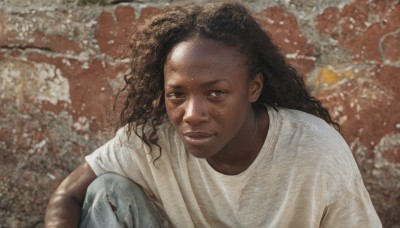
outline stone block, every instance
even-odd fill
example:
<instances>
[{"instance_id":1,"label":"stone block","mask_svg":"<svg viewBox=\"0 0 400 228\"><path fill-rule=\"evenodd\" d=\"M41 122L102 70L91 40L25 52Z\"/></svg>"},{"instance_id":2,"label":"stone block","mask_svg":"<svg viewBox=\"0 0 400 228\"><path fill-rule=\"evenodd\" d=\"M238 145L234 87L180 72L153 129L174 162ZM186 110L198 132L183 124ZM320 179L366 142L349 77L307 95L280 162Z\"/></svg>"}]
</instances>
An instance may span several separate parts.
<instances>
[{"instance_id":1,"label":"stone block","mask_svg":"<svg viewBox=\"0 0 400 228\"><path fill-rule=\"evenodd\" d=\"M314 46L308 43L308 41L300 29L295 15L279 7L270 7L255 14L263 28L268 31L272 39L287 57L289 61L301 75L305 76L311 71L315 63L315 53Z\"/></svg>"},{"instance_id":2,"label":"stone block","mask_svg":"<svg viewBox=\"0 0 400 228\"><path fill-rule=\"evenodd\" d=\"M49 13L32 10L5 15L0 12L0 35L0 46L9 48L38 49L63 53L77 54L82 51L82 45L75 40L79 32L79 31L75 29L76 24L72 24L73 13L66 11L58 11Z\"/></svg>"},{"instance_id":3,"label":"stone block","mask_svg":"<svg viewBox=\"0 0 400 228\"><path fill-rule=\"evenodd\" d=\"M328 36L333 39L337 40L341 46L347 49L351 54L354 61L362 62L364 61L378 63L382 63L387 58L392 59L394 54L382 54L388 51L381 45L387 45L394 46L394 52L400 51L400 47L397 42L391 39L396 37L399 29L398 24L400 20L400 5L394 1L380 1L376 0L369 3L365 0L357 0L341 9L334 7L330 7L324 10L316 19L316 28L323 34ZM385 44L384 39L388 39Z\"/></svg>"},{"instance_id":4,"label":"stone block","mask_svg":"<svg viewBox=\"0 0 400 228\"><path fill-rule=\"evenodd\" d=\"M136 17L134 8L127 6L117 6L114 11L103 11L100 15L98 19L94 37L99 45L100 51L113 58L123 58L129 55L128 53L127 46L130 41L130 36L132 32L135 27L136 21Z\"/></svg>"}]
</instances>

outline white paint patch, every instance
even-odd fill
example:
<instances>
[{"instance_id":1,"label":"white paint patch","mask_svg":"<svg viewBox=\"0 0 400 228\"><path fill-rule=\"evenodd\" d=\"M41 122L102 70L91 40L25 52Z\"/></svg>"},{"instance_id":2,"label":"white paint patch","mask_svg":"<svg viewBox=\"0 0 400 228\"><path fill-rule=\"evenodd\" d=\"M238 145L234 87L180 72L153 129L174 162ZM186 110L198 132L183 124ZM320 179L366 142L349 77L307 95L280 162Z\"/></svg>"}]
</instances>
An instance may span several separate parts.
<instances>
[{"instance_id":1,"label":"white paint patch","mask_svg":"<svg viewBox=\"0 0 400 228\"><path fill-rule=\"evenodd\" d=\"M389 133L382 137L379 141L374 148L375 159L375 163L382 165L396 167L394 171L398 173L395 175L399 176L400 174L400 165L390 159L384 158L382 152L389 150L395 150L400 144L400 133Z\"/></svg>"},{"instance_id":2,"label":"white paint patch","mask_svg":"<svg viewBox=\"0 0 400 228\"><path fill-rule=\"evenodd\" d=\"M88 132L90 128L90 122L88 118L83 116L81 118L80 116L77 123L76 121L73 125L74 128L79 131L84 131Z\"/></svg>"},{"instance_id":3,"label":"white paint patch","mask_svg":"<svg viewBox=\"0 0 400 228\"><path fill-rule=\"evenodd\" d=\"M275 21L269 18L266 19L266 20L268 24L274 24L275 22Z\"/></svg>"},{"instance_id":4,"label":"white paint patch","mask_svg":"<svg viewBox=\"0 0 400 228\"><path fill-rule=\"evenodd\" d=\"M286 54L286 58L289 59L300 59L307 60L316 61L316 58L312 56L299 55L299 51L298 50L294 53L290 53Z\"/></svg>"},{"instance_id":5,"label":"white paint patch","mask_svg":"<svg viewBox=\"0 0 400 228\"><path fill-rule=\"evenodd\" d=\"M56 178L53 174L47 173L47 175L51 180L55 180Z\"/></svg>"},{"instance_id":6,"label":"white paint patch","mask_svg":"<svg viewBox=\"0 0 400 228\"><path fill-rule=\"evenodd\" d=\"M38 75L40 79L39 81L40 83L38 96L38 100L43 101L48 101L53 104L57 104L58 101L63 101L71 103L69 93L70 89L69 88L69 82L66 78L62 76L61 70L55 68L55 66L47 64L38 64L34 66L37 70Z\"/></svg>"},{"instance_id":7,"label":"white paint patch","mask_svg":"<svg viewBox=\"0 0 400 228\"><path fill-rule=\"evenodd\" d=\"M47 101L54 105L61 101L71 103L70 96L69 80L62 76L62 72L53 65L42 63L37 63L33 64L21 62L5 62L4 64L0 64L0 97L3 99L15 99L17 104L20 105L27 100L31 100L37 103Z\"/></svg>"},{"instance_id":8,"label":"white paint patch","mask_svg":"<svg viewBox=\"0 0 400 228\"><path fill-rule=\"evenodd\" d=\"M47 143L47 139L44 139L38 143L34 145L32 145L34 146L27 151L29 152L27 153L32 154L36 152L42 151L44 147L45 147Z\"/></svg>"}]
</instances>

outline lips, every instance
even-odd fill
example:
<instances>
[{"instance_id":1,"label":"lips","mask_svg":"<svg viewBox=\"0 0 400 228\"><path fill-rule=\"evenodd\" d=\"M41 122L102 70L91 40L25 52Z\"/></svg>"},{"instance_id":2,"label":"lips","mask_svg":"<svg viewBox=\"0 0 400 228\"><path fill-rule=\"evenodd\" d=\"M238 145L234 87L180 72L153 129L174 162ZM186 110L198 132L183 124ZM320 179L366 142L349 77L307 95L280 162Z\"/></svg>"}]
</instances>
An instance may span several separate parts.
<instances>
[{"instance_id":1,"label":"lips","mask_svg":"<svg viewBox=\"0 0 400 228\"><path fill-rule=\"evenodd\" d=\"M183 135L186 141L190 144L196 146L200 146L204 145L208 143L214 138L215 134L209 133L209 132L191 131L187 131L189 132L184 132Z\"/></svg>"}]
</instances>

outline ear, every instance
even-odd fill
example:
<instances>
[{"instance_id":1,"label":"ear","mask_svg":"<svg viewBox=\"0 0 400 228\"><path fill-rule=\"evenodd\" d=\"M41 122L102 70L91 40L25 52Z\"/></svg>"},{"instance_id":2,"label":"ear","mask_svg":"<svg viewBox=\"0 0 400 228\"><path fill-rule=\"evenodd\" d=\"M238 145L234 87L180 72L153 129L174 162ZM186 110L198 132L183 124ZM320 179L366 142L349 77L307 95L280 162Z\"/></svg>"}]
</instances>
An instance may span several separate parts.
<instances>
[{"instance_id":1,"label":"ear","mask_svg":"<svg viewBox=\"0 0 400 228\"><path fill-rule=\"evenodd\" d=\"M263 86L263 77L262 73L257 73L252 80L251 79L249 90L250 88L249 95L249 102L253 103L257 101L258 98L261 93Z\"/></svg>"}]
</instances>

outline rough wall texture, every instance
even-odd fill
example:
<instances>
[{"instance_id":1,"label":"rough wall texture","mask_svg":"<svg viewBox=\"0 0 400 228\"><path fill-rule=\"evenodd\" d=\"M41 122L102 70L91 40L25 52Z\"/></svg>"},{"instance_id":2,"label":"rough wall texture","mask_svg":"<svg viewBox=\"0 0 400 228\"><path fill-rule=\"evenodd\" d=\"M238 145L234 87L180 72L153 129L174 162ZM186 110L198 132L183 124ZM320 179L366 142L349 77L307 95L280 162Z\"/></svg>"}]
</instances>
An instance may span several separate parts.
<instances>
[{"instance_id":1,"label":"rough wall texture","mask_svg":"<svg viewBox=\"0 0 400 228\"><path fill-rule=\"evenodd\" d=\"M126 72L128 63L125 46L132 30L169 1L163 1L118 3L118 1L72 0L44 1L0 0L0 227L42 227L45 207L51 193L66 175L89 153L108 139L115 114L111 112L112 98L121 82L121 76ZM353 151L358 162L371 197L385 227L400 227L400 4L398 0L291 0L265 1L249 0L244 2L250 7L265 29L269 30L273 38L294 66L303 74L306 81L342 126L343 134Z\"/></svg>"}]
</instances>

